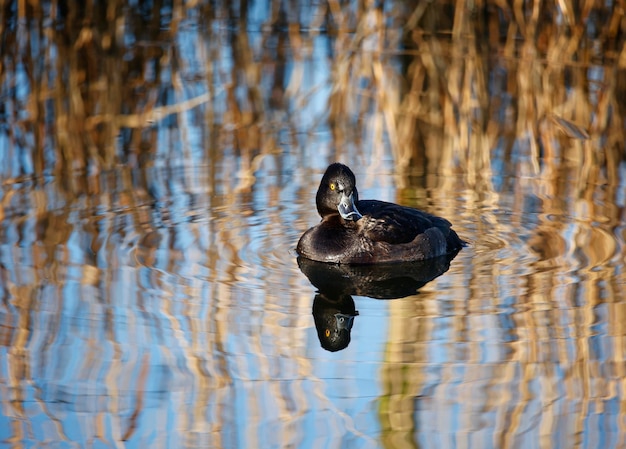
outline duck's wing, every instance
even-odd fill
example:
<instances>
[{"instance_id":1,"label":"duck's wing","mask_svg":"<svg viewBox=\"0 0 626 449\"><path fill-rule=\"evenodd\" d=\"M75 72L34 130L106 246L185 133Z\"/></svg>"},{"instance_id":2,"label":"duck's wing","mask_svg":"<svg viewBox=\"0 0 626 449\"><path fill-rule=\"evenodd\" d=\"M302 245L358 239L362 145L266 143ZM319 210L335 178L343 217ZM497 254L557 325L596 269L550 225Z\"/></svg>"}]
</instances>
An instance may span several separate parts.
<instances>
[{"instance_id":1,"label":"duck's wing","mask_svg":"<svg viewBox=\"0 0 626 449\"><path fill-rule=\"evenodd\" d=\"M450 231L451 223L447 220L416 209L382 201L372 200L363 200L358 202L357 207L363 217L359 222L363 233L366 237L375 242L385 242L391 244L399 244L411 242L418 235L433 227L438 227L446 237Z\"/></svg>"}]
</instances>

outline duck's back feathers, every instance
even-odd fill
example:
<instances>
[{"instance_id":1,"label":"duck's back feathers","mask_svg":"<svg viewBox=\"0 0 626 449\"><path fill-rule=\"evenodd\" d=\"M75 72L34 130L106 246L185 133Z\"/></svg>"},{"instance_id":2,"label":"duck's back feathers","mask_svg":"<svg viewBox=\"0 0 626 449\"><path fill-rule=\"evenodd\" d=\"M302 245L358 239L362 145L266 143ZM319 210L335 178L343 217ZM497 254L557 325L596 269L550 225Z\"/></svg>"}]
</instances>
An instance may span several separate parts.
<instances>
[{"instance_id":1,"label":"duck's back feathers","mask_svg":"<svg viewBox=\"0 0 626 449\"><path fill-rule=\"evenodd\" d=\"M365 235L374 242L385 242L391 244L400 244L412 242L420 234L433 227L440 229L445 236L449 233L451 223L447 220L416 209L378 200L362 200L356 204L364 219L358 221Z\"/></svg>"}]
</instances>

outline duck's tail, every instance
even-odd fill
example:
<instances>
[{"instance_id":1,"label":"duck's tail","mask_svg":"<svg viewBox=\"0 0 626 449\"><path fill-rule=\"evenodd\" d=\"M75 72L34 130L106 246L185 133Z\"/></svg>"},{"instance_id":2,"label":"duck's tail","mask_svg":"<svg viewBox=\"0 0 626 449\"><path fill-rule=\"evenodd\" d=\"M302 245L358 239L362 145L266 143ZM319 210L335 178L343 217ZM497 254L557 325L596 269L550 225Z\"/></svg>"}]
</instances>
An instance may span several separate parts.
<instances>
[{"instance_id":1,"label":"duck's tail","mask_svg":"<svg viewBox=\"0 0 626 449\"><path fill-rule=\"evenodd\" d=\"M461 239L458 235L454 230L450 229L447 238L447 249L448 253L451 253L469 245L469 243Z\"/></svg>"}]
</instances>

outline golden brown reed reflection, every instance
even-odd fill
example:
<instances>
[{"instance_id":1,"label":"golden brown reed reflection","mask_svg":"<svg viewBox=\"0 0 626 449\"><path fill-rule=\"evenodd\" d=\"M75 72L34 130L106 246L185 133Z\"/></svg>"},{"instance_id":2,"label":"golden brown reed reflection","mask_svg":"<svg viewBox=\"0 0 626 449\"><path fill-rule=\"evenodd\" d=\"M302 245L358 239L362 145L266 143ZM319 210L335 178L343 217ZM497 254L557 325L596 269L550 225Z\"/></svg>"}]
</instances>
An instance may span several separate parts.
<instances>
[{"instance_id":1,"label":"golden brown reed reflection","mask_svg":"<svg viewBox=\"0 0 626 449\"><path fill-rule=\"evenodd\" d=\"M241 308L261 306L264 326L280 337L284 313L261 305L267 300L258 294L272 289L254 283L278 285L295 282L289 272L267 271L293 245L294 235L272 251L249 253L253 236L276 243L277 234L284 238L294 231L278 229L291 221L277 215L253 224L254 214L247 212L234 221L240 211L250 210L253 202L233 189L224 194L213 193L211 185L229 186L233 176L226 167L212 179L207 166L185 169L118 170L65 181L68 185L79 185L88 179L83 195L65 189L61 181L15 183L5 186L1 238L0 277L3 309L1 315L4 382L11 394L3 395L8 411L1 420L14 423L10 437L20 442L38 438L28 436L28 428L41 422L55 424L48 438L61 442L81 440L78 429L92 429L90 437L129 442L144 437L150 417L167 421L168 408L163 406L163 396L184 394L173 409L183 409L182 403L193 401L194 409L181 414L170 427L162 428L176 441L178 427L190 422L206 424L207 403L216 408L231 400L233 378L254 376L244 365L232 366L226 355L233 351L230 341L241 327L255 323L239 317ZM275 369L265 357L270 355L260 333L241 348L258 358L261 381L271 380ZM298 303L293 303L292 327L302 327ZM277 199L263 203L277 211ZM24 407L35 393L34 406ZM283 351L298 360L298 352ZM217 435L223 422L214 422ZM183 388L192 378L193 389ZM256 408L261 411L265 404L260 400ZM68 413L78 424L66 421Z\"/></svg>"},{"instance_id":2,"label":"golden brown reed reflection","mask_svg":"<svg viewBox=\"0 0 626 449\"><path fill-rule=\"evenodd\" d=\"M611 430L623 416L623 344L626 327L620 320L624 309L624 220L618 184L612 184L597 171L594 183L580 183L580 168L571 162L561 167L559 176L516 177L513 192L486 192L477 203L477 212L489 211L472 222L475 252L470 267L454 266L447 275L449 285L459 285L460 279L467 278L469 291L453 288L442 294L442 288L422 291L419 298L390 304L392 323L382 375L386 393L381 399L379 412L383 429L383 440L385 447L417 447L416 441L437 441L442 434L450 436L452 442L465 441L472 447L519 447L520 434L537 432L537 439L547 447L594 447L589 431L591 410L604 416L608 447L619 447L624 437L622 430ZM553 168L542 161L539 168L542 173ZM504 240L505 245L492 245L493 237ZM468 261L462 251L459 257L461 266Z\"/></svg>"},{"instance_id":3,"label":"golden brown reed reflection","mask_svg":"<svg viewBox=\"0 0 626 449\"><path fill-rule=\"evenodd\" d=\"M229 146L240 156L242 186L249 186L261 157L278 153L281 142L276 130L291 131L290 144L303 145L297 134L313 132L328 119L338 157L346 147L372 142L371 162L384 157L387 142L392 152L397 174L465 172L473 187L492 172L495 147L503 151L508 162L518 144L528 146L533 176L538 174L538 159L543 156L555 170L571 161L579 166L581 183L593 182L593 169L605 168L609 178L615 179L624 146L624 109L626 54L617 5L576 6L562 1L541 11L499 3L485 4L481 13L451 2L405 3L382 9L374 3L353 10L333 1L316 5L293 4L288 7L271 2L264 22L253 16L247 1L239 5L200 3L125 7L123 2L96 2L85 8L34 2L26 8L7 8L1 23L9 42L21 42L21 46L6 46L1 56L6 69L1 79L9 106L4 115L15 127L10 131L12 152L24 147L28 156L16 157L17 164L36 175L77 169L106 170L120 163L139 166L174 157L193 158L193 144L203 144L207 161L221 158L220 147ZM332 55L328 68L329 80L317 77L309 63L319 44L327 44ZM330 82L329 110L311 107ZM18 170L6 168L4 176L17 176Z\"/></svg>"},{"instance_id":4,"label":"golden brown reed reflection","mask_svg":"<svg viewBox=\"0 0 626 449\"><path fill-rule=\"evenodd\" d=\"M544 4L516 2L337 2L136 2L18 2L2 5L0 60L0 300L0 439L18 446L55 442L110 445L162 443L171 447L239 447L365 444L398 447L624 447L625 368L625 187L626 35L621 4L562 1ZM396 201L448 217L471 246L459 254L446 272L411 297L386 303L385 316L373 321L367 305L354 324L373 322L379 327L355 334L340 360L320 357L311 314L312 288L295 266L292 250L300 233L319 220L313 205L314 188L324 167L337 159L351 164L372 190L394 195Z\"/></svg>"},{"instance_id":5,"label":"golden brown reed reflection","mask_svg":"<svg viewBox=\"0 0 626 449\"><path fill-rule=\"evenodd\" d=\"M604 283L611 273L601 272L576 284L555 286L556 270L533 274L522 286L515 314L499 310L490 297L473 294L470 298L453 298L443 304L441 295L423 293L419 300L393 303L391 331L382 376L386 392L380 403L380 415L383 426L383 440L386 447L415 447L414 441L436 441L443 433L456 442L466 436L469 447L518 447L524 433L531 432L548 447L594 447L589 441L590 412L604 414L610 445L618 448L624 433L618 429L610 431L625 414L622 405L623 373L622 343L626 335L626 329L617 316L623 316L623 295ZM579 299L580 304L566 303L571 298Z\"/></svg>"}]
</instances>

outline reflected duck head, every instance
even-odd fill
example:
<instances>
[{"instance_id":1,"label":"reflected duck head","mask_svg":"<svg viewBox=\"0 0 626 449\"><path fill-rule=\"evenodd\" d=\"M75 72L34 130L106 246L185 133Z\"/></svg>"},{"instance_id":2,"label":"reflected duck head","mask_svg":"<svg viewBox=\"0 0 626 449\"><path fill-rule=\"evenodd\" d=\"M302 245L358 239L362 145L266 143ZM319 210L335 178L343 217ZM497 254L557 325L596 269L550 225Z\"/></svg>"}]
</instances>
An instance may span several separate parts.
<instances>
[{"instance_id":1,"label":"reflected duck head","mask_svg":"<svg viewBox=\"0 0 626 449\"><path fill-rule=\"evenodd\" d=\"M336 298L331 298L322 293L318 293L315 298L313 304L313 314L316 328L321 346L332 353L346 348L349 344L351 340L351 330L353 325L354 317L358 315L358 311L356 311L354 301L350 295L342 295Z\"/></svg>"},{"instance_id":2,"label":"reflected duck head","mask_svg":"<svg viewBox=\"0 0 626 449\"><path fill-rule=\"evenodd\" d=\"M318 212L323 218L327 216L339 213L344 220L352 221L356 221L362 218L362 214L357 210L355 203L358 202L358 192L356 186L356 180L354 175L350 168L340 163L333 163L327 169L320 183L316 197L316 203Z\"/></svg>"}]
</instances>

